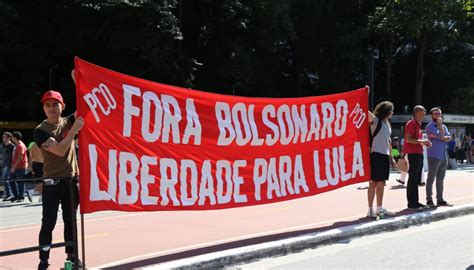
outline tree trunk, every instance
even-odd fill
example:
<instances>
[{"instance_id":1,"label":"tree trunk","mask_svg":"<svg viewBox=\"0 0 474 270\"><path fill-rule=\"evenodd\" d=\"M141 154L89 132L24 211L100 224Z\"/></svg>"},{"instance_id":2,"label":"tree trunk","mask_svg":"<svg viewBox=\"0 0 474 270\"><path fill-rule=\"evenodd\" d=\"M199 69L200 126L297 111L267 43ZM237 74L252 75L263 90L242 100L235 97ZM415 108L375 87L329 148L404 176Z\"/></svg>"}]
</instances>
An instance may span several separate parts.
<instances>
[{"instance_id":1,"label":"tree trunk","mask_svg":"<svg viewBox=\"0 0 474 270\"><path fill-rule=\"evenodd\" d=\"M391 77L392 73L393 57L393 38L390 36L387 41L386 48L385 47L386 65L386 100L391 100Z\"/></svg>"},{"instance_id":2,"label":"tree trunk","mask_svg":"<svg viewBox=\"0 0 474 270\"><path fill-rule=\"evenodd\" d=\"M417 58L417 63L416 80L415 97L416 105L421 105L422 103L423 86L424 72L424 55L426 47L426 41L427 37L425 33L419 43L419 46Z\"/></svg>"}]
</instances>

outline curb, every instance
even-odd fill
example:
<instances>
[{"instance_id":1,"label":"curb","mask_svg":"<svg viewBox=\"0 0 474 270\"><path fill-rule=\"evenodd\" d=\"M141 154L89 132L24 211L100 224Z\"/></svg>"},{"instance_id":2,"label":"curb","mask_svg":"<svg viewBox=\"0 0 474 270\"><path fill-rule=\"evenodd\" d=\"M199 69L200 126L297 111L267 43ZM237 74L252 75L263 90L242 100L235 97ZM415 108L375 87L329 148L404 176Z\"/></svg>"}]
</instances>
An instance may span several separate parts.
<instances>
[{"instance_id":1,"label":"curb","mask_svg":"<svg viewBox=\"0 0 474 270\"><path fill-rule=\"evenodd\" d=\"M231 249L174 261L146 267L141 269L168 269L223 268L238 264L243 264L252 262L264 258L282 256L293 253L299 252L306 249L312 249L321 246L336 243L347 239L385 232L394 231L417 225L425 224L449 218L472 214L474 213L474 203L451 207L445 207L433 210L376 221L343 227L322 232L312 233L286 239L248 246Z\"/></svg>"}]
</instances>

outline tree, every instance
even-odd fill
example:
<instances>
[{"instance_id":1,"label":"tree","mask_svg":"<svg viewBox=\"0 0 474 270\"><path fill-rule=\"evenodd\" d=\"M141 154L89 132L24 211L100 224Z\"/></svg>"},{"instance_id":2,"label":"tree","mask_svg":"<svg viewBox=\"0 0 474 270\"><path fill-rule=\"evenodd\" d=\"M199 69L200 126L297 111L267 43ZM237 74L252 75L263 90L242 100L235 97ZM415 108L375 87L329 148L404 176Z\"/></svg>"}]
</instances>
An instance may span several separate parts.
<instances>
[{"instance_id":1,"label":"tree","mask_svg":"<svg viewBox=\"0 0 474 270\"><path fill-rule=\"evenodd\" d=\"M368 11L372 9L371 1L341 1L333 0L329 1L297 0L292 2L292 18L294 22L297 38L291 45L292 64L291 69L292 88L294 93L299 96L306 95L318 95L331 93L364 85L365 70L363 65L368 37L366 28Z\"/></svg>"},{"instance_id":2,"label":"tree","mask_svg":"<svg viewBox=\"0 0 474 270\"><path fill-rule=\"evenodd\" d=\"M288 0L210 0L208 1L183 1L183 47L197 61L195 86L199 89L231 94L250 96L278 96L280 82L285 65L284 61L285 53L285 45L295 38L292 23L288 13Z\"/></svg>"},{"instance_id":3,"label":"tree","mask_svg":"<svg viewBox=\"0 0 474 270\"><path fill-rule=\"evenodd\" d=\"M386 65L385 74L385 98L390 101L392 97L392 66L397 56L404 52L408 41L403 32L406 27L406 24L411 22L405 20L405 19L401 12L399 1L389 0L384 0L380 5L376 7L374 12L369 15L368 25L368 29L371 33L373 38L378 47L381 46Z\"/></svg>"},{"instance_id":4,"label":"tree","mask_svg":"<svg viewBox=\"0 0 474 270\"><path fill-rule=\"evenodd\" d=\"M416 1L406 0L396 0L400 3L401 13L406 22L404 31L409 38L411 38L417 50L416 77L415 98L416 104L421 104L423 91L423 80L425 75L424 58L427 50L431 49L440 48L454 41L459 35L459 21L465 20L466 12L465 1L441 0L420 0Z\"/></svg>"},{"instance_id":5,"label":"tree","mask_svg":"<svg viewBox=\"0 0 474 270\"><path fill-rule=\"evenodd\" d=\"M73 58L76 56L114 70L155 81L183 86L191 86L193 79L193 60L185 53L177 49L182 36L176 14L177 0L159 0L147 1L135 0L123 1L91 0L87 1L65 0L52 0L39 4L33 1L16 1L0 2L0 27L2 35L0 41L0 61L6 68L0 68L0 92L8 96L1 98L0 114L4 120L14 119L19 120L41 120L42 114L38 101L42 93L50 87L49 77L51 73L53 88L61 91L68 102L67 110L74 108L74 85L70 78L70 71L73 67ZM4 25L9 27L4 31Z\"/></svg>"}]
</instances>

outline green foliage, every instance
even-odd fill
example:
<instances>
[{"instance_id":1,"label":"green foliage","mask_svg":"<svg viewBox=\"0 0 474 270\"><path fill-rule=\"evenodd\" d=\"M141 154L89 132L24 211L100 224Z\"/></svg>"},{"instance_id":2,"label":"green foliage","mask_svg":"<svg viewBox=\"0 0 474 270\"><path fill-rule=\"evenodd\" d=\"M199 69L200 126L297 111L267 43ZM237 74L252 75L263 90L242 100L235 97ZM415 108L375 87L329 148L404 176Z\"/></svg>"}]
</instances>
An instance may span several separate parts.
<instances>
[{"instance_id":1,"label":"green foliage","mask_svg":"<svg viewBox=\"0 0 474 270\"><path fill-rule=\"evenodd\" d=\"M292 23L288 13L288 1L282 0L248 0L244 1L234 0L216 0L212 1L197 1L194 5L184 1L184 10L188 9L198 13L184 19L183 31L186 36L196 36L198 46L184 42L186 48L202 65L198 67L195 85L198 89L250 96L275 95L284 64L282 60L285 54L286 44L295 38ZM199 28L191 26L201 23Z\"/></svg>"},{"instance_id":2,"label":"green foliage","mask_svg":"<svg viewBox=\"0 0 474 270\"><path fill-rule=\"evenodd\" d=\"M385 58L387 62L387 71L391 72L389 65L393 58L403 47L408 55L410 49L416 49L417 58L416 67L416 103L420 103L422 98L422 92L425 73L424 60L425 54L430 51L442 50L452 45L461 38L463 25L468 22L471 0L458 1L448 0L419 0L415 1L407 0L382 0L375 9L373 14L369 16L369 22L368 27L373 33L373 37L385 46ZM391 74L388 74L386 80L390 79ZM390 44L390 49L387 49L387 43Z\"/></svg>"},{"instance_id":3,"label":"green foliage","mask_svg":"<svg viewBox=\"0 0 474 270\"><path fill-rule=\"evenodd\" d=\"M452 96L449 101L446 107L446 112L452 112L462 114L473 114L474 110L474 82L468 86L463 88L460 88L452 92Z\"/></svg>"},{"instance_id":4,"label":"green foliage","mask_svg":"<svg viewBox=\"0 0 474 270\"><path fill-rule=\"evenodd\" d=\"M392 96L398 107L412 103L417 52L423 46L427 64L422 77L426 87L423 103L427 106L448 102L436 97L442 97L446 91L469 96L474 77L471 47L474 43L473 0L374 0L364 1L342 0L119 0L52 0L48 1L0 0L0 120L41 120L43 116L38 101L43 91L51 87L63 92L71 111L74 107L74 87L69 74L73 66L73 57L78 56L93 63L128 74L159 82L208 91L247 96L285 97L328 94L365 85L365 68L367 48L370 44L380 48L382 59L376 62L376 86L373 92L379 97L384 96L383 82L390 80ZM465 105L466 110L471 110L471 105ZM458 105L464 101L459 98Z\"/></svg>"}]
</instances>

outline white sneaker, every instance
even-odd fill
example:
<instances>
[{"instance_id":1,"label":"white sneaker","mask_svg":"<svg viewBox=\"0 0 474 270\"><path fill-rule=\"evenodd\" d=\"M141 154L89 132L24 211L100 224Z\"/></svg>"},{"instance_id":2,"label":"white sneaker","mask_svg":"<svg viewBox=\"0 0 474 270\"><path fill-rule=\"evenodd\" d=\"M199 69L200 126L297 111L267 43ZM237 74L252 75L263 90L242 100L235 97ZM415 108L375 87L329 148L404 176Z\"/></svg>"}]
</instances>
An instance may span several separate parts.
<instances>
[{"instance_id":1,"label":"white sneaker","mask_svg":"<svg viewBox=\"0 0 474 270\"><path fill-rule=\"evenodd\" d=\"M379 215L381 211L382 213L383 211L383 215L386 216L395 216L396 214L385 209L386 208L381 208L378 212L377 210L377 215Z\"/></svg>"},{"instance_id":2,"label":"white sneaker","mask_svg":"<svg viewBox=\"0 0 474 270\"><path fill-rule=\"evenodd\" d=\"M372 209L368 211L367 216L369 218L376 218L376 214L375 213Z\"/></svg>"}]
</instances>

